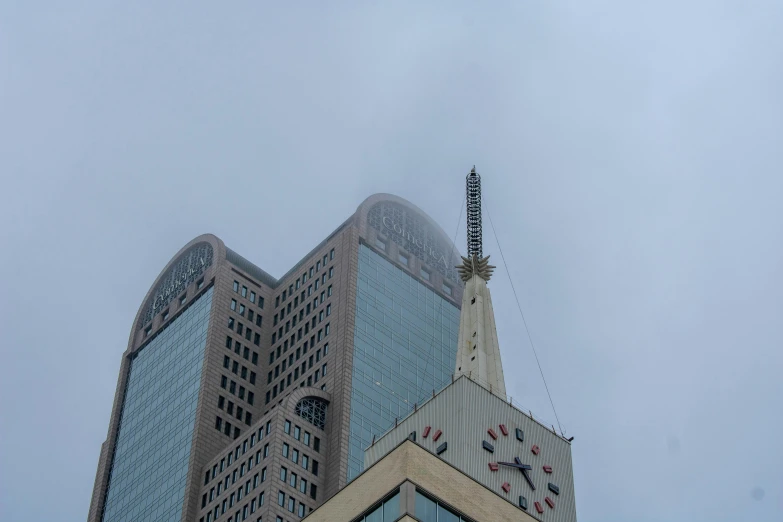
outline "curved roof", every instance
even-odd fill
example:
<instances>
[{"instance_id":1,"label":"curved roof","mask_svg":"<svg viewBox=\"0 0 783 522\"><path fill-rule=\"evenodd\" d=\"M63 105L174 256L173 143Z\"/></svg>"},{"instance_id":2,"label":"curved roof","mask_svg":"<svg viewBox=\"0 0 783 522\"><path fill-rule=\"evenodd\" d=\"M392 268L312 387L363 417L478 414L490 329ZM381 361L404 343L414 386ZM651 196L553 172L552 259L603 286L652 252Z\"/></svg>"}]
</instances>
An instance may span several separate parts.
<instances>
[{"instance_id":1,"label":"curved roof","mask_svg":"<svg viewBox=\"0 0 783 522\"><path fill-rule=\"evenodd\" d=\"M225 259L269 287L276 288L280 282L297 269L333 237L347 226L352 225L358 228L361 235L366 234L372 209L381 203L389 203L410 211L425 222L437 238L438 242L444 247L444 254L450 249L452 260L458 252L452 240L434 220L417 206L405 199L388 193L376 193L366 198L357 208L354 214L344 221L328 236L280 278L276 279L265 271L236 252L226 247L222 240L213 234L203 234L190 241L175 254L156 278L143 300L133 324L140 325L140 321L145 320L149 310L155 310L156 305L165 306L163 302L169 294L178 292L178 281L189 282L194 272L192 268L183 266L198 248L203 248L206 244L211 253L208 262L198 264L199 274L211 274Z\"/></svg>"}]
</instances>

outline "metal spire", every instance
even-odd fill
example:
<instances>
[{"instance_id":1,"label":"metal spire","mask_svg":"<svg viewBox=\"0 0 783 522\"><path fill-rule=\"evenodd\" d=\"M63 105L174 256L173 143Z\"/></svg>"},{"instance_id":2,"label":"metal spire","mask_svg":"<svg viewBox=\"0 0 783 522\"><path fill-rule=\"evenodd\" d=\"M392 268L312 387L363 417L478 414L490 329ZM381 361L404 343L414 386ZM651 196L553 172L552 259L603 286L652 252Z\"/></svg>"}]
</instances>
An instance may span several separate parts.
<instances>
[{"instance_id":1,"label":"metal spire","mask_svg":"<svg viewBox=\"0 0 783 522\"><path fill-rule=\"evenodd\" d=\"M460 314L460 327L455 376L466 375L493 393L505 399L505 383L490 292L487 284L495 267L488 264L489 256L484 257L482 250L481 180L474 167L466 178L467 224L467 238L468 248L467 257L462 257L463 262L457 269L465 286Z\"/></svg>"},{"instance_id":2,"label":"metal spire","mask_svg":"<svg viewBox=\"0 0 783 522\"><path fill-rule=\"evenodd\" d=\"M482 229L481 206L481 177L477 174L474 166L466 178L467 225L467 257L471 258L475 255L479 259L483 258L482 247Z\"/></svg>"}]
</instances>

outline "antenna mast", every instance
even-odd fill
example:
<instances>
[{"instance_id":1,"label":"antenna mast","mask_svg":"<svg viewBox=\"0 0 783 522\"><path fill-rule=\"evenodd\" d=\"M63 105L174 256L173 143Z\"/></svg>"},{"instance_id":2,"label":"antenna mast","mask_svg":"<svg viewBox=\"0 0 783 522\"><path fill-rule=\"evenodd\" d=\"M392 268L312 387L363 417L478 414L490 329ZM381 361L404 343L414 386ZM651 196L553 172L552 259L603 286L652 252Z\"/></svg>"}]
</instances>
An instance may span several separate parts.
<instances>
[{"instance_id":1,"label":"antenna mast","mask_svg":"<svg viewBox=\"0 0 783 522\"><path fill-rule=\"evenodd\" d=\"M466 178L467 226L467 257L471 258L475 255L478 259L482 259L483 255L482 248L482 227L481 204L481 177L477 174L474 166Z\"/></svg>"}]
</instances>

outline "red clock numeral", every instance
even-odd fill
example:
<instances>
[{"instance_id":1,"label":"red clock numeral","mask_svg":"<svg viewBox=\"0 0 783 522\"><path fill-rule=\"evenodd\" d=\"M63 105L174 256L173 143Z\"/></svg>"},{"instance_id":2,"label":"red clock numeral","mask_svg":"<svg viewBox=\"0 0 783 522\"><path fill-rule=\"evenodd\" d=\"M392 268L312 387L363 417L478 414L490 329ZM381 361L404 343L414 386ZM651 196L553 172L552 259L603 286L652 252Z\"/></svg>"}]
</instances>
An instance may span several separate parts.
<instances>
[{"instance_id":1,"label":"red clock numeral","mask_svg":"<svg viewBox=\"0 0 783 522\"><path fill-rule=\"evenodd\" d=\"M440 437L442 434L442 430L438 429L433 435L433 441L437 441Z\"/></svg>"},{"instance_id":2,"label":"red clock numeral","mask_svg":"<svg viewBox=\"0 0 783 522\"><path fill-rule=\"evenodd\" d=\"M503 424L500 424L499 427L503 435L506 436L508 435L508 431L507 427Z\"/></svg>"},{"instance_id":3,"label":"red clock numeral","mask_svg":"<svg viewBox=\"0 0 783 522\"><path fill-rule=\"evenodd\" d=\"M538 513L542 513L545 511L540 503L541 502L535 501L537 502L534 502L535 507Z\"/></svg>"},{"instance_id":4,"label":"red clock numeral","mask_svg":"<svg viewBox=\"0 0 783 522\"><path fill-rule=\"evenodd\" d=\"M551 474L553 470L552 471L552 467L548 465L544 465L543 468L543 469L546 473Z\"/></svg>"},{"instance_id":5,"label":"red clock numeral","mask_svg":"<svg viewBox=\"0 0 783 522\"><path fill-rule=\"evenodd\" d=\"M550 508L554 509L554 503L549 497L545 497L545 501Z\"/></svg>"},{"instance_id":6,"label":"red clock numeral","mask_svg":"<svg viewBox=\"0 0 783 522\"><path fill-rule=\"evenodd\" d=\"M488 464L489 468L492 472L494 472L498 471L499 467L500 466L496 463L492 463L492 462Z\"/></svg>"},{"instance_id":7,"label":"red clock numeral","mask_svg":"<svg viewBox=\"0 0 783 522\"><path fill-rule=\"evenodd\" d=\"M487 430L487 432L493 439L497 439L498 437L496 433L493 429L491 429L491 428Z\"/></svg>"},{"instance_id":8,"label":"red clock numeral","mask_svg":"<svg viewBox=\"0 0 783 522\"><path fill-rule=\"evenodd\" d=\"M507 482L505 482L502 486L502 488L507 494L510 490L510 484Z\"/></svg>"},{"instance_id":9,"label":"red clock numeral","mask_svg":"<svg viewBox=\"0 0 783 522\"><path fill-rule=\"evenodd\" d=\"M540 449L537 445L533 445L531 449L531 450L534 455L538 455L540 451Z\"/></svg>"},{"instance_id":10,"label":"red clock numeral","mask_svg":"<svg viewBox=\"0 0 783 522\"><path fill-rule=\"evenodd\" d=\"M423 437L426 438L427 438L431 430L431 428L430 426L426 426L423 432Z\"/></svg>"}]
</instances>

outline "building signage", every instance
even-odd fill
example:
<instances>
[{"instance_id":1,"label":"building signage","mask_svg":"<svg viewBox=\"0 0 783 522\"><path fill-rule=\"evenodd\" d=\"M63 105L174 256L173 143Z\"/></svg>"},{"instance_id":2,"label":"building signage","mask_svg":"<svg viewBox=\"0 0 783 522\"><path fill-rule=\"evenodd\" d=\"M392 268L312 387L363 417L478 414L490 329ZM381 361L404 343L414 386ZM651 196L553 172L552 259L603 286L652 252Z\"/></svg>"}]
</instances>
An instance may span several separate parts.
<instances>
[{"instance_id":1,"label":"building signage","mask_svg":"<svg viewBox=\"0 0 783 522\"><path fill-rule=\"evenodd\" d=\"M401 225L392 221L387 215L382 218L383 225L389 230L392 231L410 243L414 244L422 250L432 259L436 260L436 262L442 264L444 268L448 268L448 264L444 255L432 247L432 245L426 243L420 238L415 236L411 230L407 230Z\"/></svg>"},{"instance_id":2,"label":"building signage","mask_svg":"<svg viewBox=\"0 0 783 522\"><path fill-rule=\"evenodd\" d=\"M413 211L399 204L389 201L384 201L374 205L368 213L368 224L417 257L437 270L447 279L458 283L458 278L454 269L450 264L450 260L445 256L451 244L442 239L440 232L435 230Z\"/></svg>"},{"instance_id":3,"label":"building signage","mask_svg":"<svg viewBox=\"0 0 783 522\"><path fill-rule=\"evenodd\" d=\"M192 264L188 264L175 280L171 280L165 288L159 289L152 306L156 309L163 306L161 303L165 303L169 302L172 296L178 293L187 286L189 280L192 280L193 277L202 273L206 267L206 261L203 256L196 259L191 259Z\"/></svg>"},{"instance_id":4,"label":"building signage","mask_svg":"<svg viewBox=\"0 0 783 522\"><path fill-rule=\"evenodd\" d=\"M171 268L168 275L159 285L146 307L141 321L142 325L149 323L155 315L163 309L174 297L180 293L212 264L213 251L211 244L203 243L193 247L189 252L182 256L178 262Z\"/></svg>"}]
</instances>

